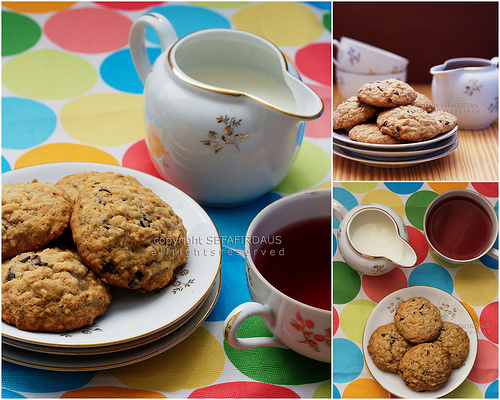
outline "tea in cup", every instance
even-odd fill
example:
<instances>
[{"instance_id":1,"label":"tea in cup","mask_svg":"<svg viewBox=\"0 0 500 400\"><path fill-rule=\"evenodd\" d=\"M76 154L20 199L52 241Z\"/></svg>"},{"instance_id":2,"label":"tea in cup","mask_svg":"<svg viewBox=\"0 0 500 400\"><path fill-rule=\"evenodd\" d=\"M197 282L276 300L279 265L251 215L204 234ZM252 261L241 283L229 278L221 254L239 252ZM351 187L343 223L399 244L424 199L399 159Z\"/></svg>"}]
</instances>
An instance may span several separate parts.
<instances>
[{"instance_id":1,"label":"tea in cup","mask_svg":"<svg viewBox=\"0 0 500 400\"><path fill-rule=\"evenodd\" d=\"M253 301L238 306L226 317L225 328L225 339L233 347L243 349L266 347L277 347L288 348L307 357L324 362L331 361L331 228L331 191L326 189L301 192L285 197L271 204L258 214L248 229L245 251L248 287ZM238 328L245 319L258 314L273 334L273 337L239 338L236 335Z\"/></svg>"},{"instance_id":2,"label":"tea in cup","mask_svg":"<svg viewBox=\"0 0 500 400\"><path fill-rule=\"evenodd\" d=\"M472 262L487 254L498 260L498 250L493 248L498 232L498 218L494 209L488 200L478 193L467 190L458 189L448 191L436 197L430 204L426 211L424 218L424 233L429 246L436 255L445 261L456 264Z\"/></svg>"}]
</instances>

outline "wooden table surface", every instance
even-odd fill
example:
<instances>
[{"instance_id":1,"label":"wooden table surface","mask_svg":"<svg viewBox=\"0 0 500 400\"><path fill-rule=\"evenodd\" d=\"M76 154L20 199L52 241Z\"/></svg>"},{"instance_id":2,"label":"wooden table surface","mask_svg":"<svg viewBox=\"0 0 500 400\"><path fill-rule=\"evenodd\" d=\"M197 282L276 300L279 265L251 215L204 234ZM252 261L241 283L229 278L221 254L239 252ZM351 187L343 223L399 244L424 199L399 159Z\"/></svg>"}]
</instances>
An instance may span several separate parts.
<instances>
[{"instance_id":1,"label":"wooden table surface","mask_svg":"<svg viewBox=\"0 0 500 400\"><path fill-rule=\"evenodd\" d=\"M333 181L498 181L499 174L498 169L499 164L498 155L498 118L489 128L478 130L466 130L459 127L458 134L459 145L455 151L449 155L434 161L426 162L413 167L397 168L383 168L368 166L333 154ZM431 86L423 84L411 84L414 89L424 94L432 100ZM332 105L334 110L344 99L334 86L333 91Z\"/></svg>"}]
</instances>

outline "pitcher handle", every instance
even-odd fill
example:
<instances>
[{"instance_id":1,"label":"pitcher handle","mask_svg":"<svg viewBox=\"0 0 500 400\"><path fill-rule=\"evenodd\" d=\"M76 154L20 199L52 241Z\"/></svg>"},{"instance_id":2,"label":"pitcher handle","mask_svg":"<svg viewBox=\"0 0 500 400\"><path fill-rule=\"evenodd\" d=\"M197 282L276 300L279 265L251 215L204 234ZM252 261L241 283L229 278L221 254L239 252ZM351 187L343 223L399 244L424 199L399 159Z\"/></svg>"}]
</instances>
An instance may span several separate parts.
<instances>
[{"instance_id":1,"label":"pitcher handle","mask_svg":"<svg viewBox=\"0 0 500 400\"><path fill-rule=\"evenodd\" d=\"M348 211L343 205L333 200L332 205L333 203L333 214L335 219L339 222L341 222L346 215Z\"/></svg>"},{"instance_id":2,"label":"pitcher handle","mask_svg":"<svg viewBox=\"0 0 500 400\"><path fill-rule=\"evenodd\" d=\"M173 27L166 17L158 13L150 13L140 17L140 18L133 23L129 33L129 41L131 54L134 66L143 84L144 84L151 67L145 44L145 32L146 26L153 28L159 37L161 46L161 51L163 52L173 43L178 39L177 35Z\"/></svg>"}]
</instances>

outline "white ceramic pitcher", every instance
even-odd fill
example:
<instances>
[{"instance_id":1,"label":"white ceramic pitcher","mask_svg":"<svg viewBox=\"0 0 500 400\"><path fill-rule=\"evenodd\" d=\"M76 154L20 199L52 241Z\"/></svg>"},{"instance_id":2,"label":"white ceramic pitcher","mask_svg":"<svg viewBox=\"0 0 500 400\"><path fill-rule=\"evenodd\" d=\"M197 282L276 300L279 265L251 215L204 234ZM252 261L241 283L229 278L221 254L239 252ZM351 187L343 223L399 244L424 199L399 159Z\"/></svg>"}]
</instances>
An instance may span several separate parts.
<instances>
[{"instance_id":1,"label":"white ceramic pitcher","mask_svg":"<svg viewBox=\"0 0 500 400\"><path fill-rule=\"evenodd\" d=\"M179 39L169 21L162 14L152 13L140 17L133 25L130 32L130 48L135 67L144 85L144 100L147 143L154 163L162 177L204 204L216 206L234 206L252 201L274 188L288 173L295 159L303 137L304 121L318 118L325 108L319 96L302 81L288 71L286 58L276 46L257 35L232 29L210 29L194 32ZM145 47L144 32L146 26L152 27L160 38L162 53L151 67Z\"/></svg>"}]
</instances>

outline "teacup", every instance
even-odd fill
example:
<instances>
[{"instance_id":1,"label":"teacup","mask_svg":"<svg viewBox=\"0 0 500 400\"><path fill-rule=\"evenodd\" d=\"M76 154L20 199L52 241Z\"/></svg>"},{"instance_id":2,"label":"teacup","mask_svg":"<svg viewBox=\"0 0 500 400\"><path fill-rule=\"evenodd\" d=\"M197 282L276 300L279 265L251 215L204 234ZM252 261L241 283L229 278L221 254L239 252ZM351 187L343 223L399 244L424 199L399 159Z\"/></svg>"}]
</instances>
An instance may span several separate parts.
<instances>
[{"instance_id":1,"label":"teacup","mask_svg":"<svg viewBox=\"0 0 500 400\"><path fill-rule=\"evenodd\" d=\"M493 248L498 232L498 217L493 207L485 197L473 191L461 189L456 189L445 192L436 197L429 205L424 216L424 234L431 250L441 259L453 264L469 263L478 259L487 254L498 260L498 250Z\"/></svg>"},{"instance_id":2,"label":"teacup","mask_svg":"<svg viewBox=\"0 0 500 400\"><path fill-rule=\"evenodd\" d=\"M331 362L331 189L323 189L301 192L285 197L271 204L258 214L249 227L245 246L247 281L252 300L237 307L227 316L225 323L225 339L231 346L241 349L250 349L264 347L276 347L287 348L307 357L324 362ZM239 338L236 334L241 324L249 317L259 315L274 337Z\"/></svg>"},{"instance_id":3,"label":"teacup","mask_svg":"<svg viewBox=\"0 0 500 400\"><path fill-rule=\"evenodd\" d=\"M346 71L371 74L390 73L395 73L403 71L407 69L409 63L408 59L402 57L390 52L362 42L346 37L341 37L340 41L333 39L333 46L337 49L335 61L340 68Z\"/></svg>"}]
</instances>

